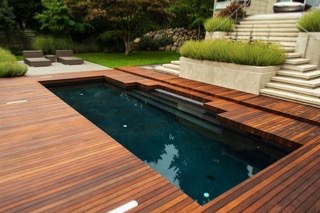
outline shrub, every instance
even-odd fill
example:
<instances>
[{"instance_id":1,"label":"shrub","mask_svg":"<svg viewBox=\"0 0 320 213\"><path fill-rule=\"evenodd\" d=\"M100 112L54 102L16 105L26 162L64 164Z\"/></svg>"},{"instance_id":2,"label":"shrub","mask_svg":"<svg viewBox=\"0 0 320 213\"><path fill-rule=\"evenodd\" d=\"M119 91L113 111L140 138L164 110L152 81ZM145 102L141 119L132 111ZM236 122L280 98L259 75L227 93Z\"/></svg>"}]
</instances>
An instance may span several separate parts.
<instances>
[{"instance_id":1,"label":"shrub","mask_svg":"<svg viewBox=\"0 0 320 213\"><path fill-rule=\"evenodd\" d=\"M298 27L299 31L304 32L303 28L304 29L310 32L320 32L320 10L316 10L316 11L309 12L304 15L299 19L297 27Z\"/></svg>"},{"instance_id":2,"label":"shrub","mask_svg":"<svg viewBox=\"0 0 320 213\"><path fill-rule=\"evenodd\" d=\"M207 19L204 23L205 30L209 32L218 31L229 32L233 30L234 23L231 19L223 17L215 17L213 18Z\"/></svg>"},{"instance_id":3,"label":"shrub","mask_svg":"<svg viewBox=\"0 0 320 213\"><path fill-rule=\"evenodd\" d=\"M206 60L239 64L247 65L260 66L267 66L278 65L283 64L286 58L284 50L278 45L259 41L250 43L246 42L223 40L210 40L208 41L189 41L184 44L180 49L180 54L185 57L202 60Z\"/></svg>"},{"instance_id":4,"label":"shrub","mask_svg":"<svg viewBox=\"0 0 320 213\"><path fill-rule=\"evenodd\" d=\"M0 77L10 77L21 76L25 75L28 69L26 65L17 63L15 56L13 55L8 51L1 48L0 49Z\"/></svg>"},{"instance_id":5,"label":"shrub","mask_svg":"<svg viewBox=\"0 0 320 213\"><path fill-rule=\"evenodd\" d=\"M28 69L26 65L17 63L18 62L4 62L0 63L0 77L12 77L21 76L25 75Z\"/></svg>"},{"instance_id":6,"label":"shrub","mask_svg":"<svg viewBox=\"0 0 320 213\"><path fill-rule=\"evenodd\" d=\"M13 55L7 50L0 48L0 63L5 62L16 62L16 59L14 55Z\"/></svg>"},{"instance_id":7,"label":"shrub","mask_svg":"<svg viewBox=\"0 0 320 213\"><path fill-rule=\"evenodd\" d=\"M83 52L94 52L98 51L99 47L96 43L91 41L89 42L76 43L71 40L72 39L64 38L55 38L51 36L36 36L33 42L32 46L34 49L38 49L42 50L45 54L55 54L55 50L71 49L75 51L76 53Z\"/></svg>"},{"instance_id":8,"label":"shrub","mask_svg":"<svg viewBox=\"0 0 320 213\"><path fill-rule=\"evenodd\" d=\"M104 52L123 52L125 49L124 44L121 38L121 31L117 30L112 30L110 31L106 31L99 36L98 39L97 39L101 47Z\"/></svg>"},{"instance_id":9,"label":"shrub","mask_svg":"<svg viewBox=\"0 0 320 213\"><path fill-rule=\"evenodd\" d=\"M229 17L235 20L238 19L243 19L241 18L245 16L245 11L243 9L241 4L237 2L233 2L230 4L224 9L217 14L218 17ZM236 11L237 9L237 13ZM239 8L241 9L238 9Z\"/></svg>"},{"instance_id":10,"label":"shrub","mask_svg":"<svg viewBox=\"0 0 320 213\"><path fill-rule=\"evenodd\" d=\"M36 36L33 41L32 46L34 49L38 49L43 51L45 53L55 53L53 52L54 48L54 38L50 36Z\"/></svg>"}]
</instances>

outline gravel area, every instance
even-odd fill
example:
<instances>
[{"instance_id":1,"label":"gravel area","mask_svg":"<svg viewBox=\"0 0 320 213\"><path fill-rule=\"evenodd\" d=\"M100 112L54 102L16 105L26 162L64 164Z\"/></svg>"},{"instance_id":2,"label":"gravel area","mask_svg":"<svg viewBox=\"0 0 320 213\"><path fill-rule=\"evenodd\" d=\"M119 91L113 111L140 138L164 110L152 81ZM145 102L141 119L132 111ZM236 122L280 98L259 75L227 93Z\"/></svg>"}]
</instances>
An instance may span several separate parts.
<instances>
[{"instance_id":1,"label":"gravel area","mask_svg":"<svg viewBox=\"0 0 320 213\"><path fill-rule=\"evenodd\" d=\"M60 73L80 72L83 71L93 71L106 70L110 70L111 68L96 64L91 62L85 61L84 64L80 65L63 65L65 64L54 62L56 63L52 63L52 66L46 67L32 67L28 66L28 71L26 75L32 76L37 75L42 75ZM23 63L22 61L19 63Z\"/></svg>"}]
</instances>

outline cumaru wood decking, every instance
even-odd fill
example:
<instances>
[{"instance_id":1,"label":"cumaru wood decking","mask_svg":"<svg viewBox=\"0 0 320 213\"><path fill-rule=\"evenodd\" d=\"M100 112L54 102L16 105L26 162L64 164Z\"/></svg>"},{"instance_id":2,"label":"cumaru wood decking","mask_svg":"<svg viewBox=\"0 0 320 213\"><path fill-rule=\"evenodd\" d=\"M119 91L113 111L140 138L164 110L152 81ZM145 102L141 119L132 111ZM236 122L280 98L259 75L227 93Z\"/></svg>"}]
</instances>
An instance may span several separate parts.
<instances>
[{"instance_id":1,"label":"cumaru wood decking","mask_svg":"<svg viewBox=\"0 0 320 213\"><path fill-rule=\"evenodd\" d=\"M320 109L267 97L259 96L167 75L136 67L124 67L117 70L61 74L46 76L0 79L0 169L0 212L105 212L115 208L131 200L136 200L140 204L132 212L279 212L320 212L320 206L320 125ZM202 207L175 187L144 163L41 85L68 81L73 82L88 79L105 79L109 82L122 87L136 87L147 90L159 88L205 102L204 107L217 113L217 117L221 123L238 128L291 148L296 149L292 153Z\"/></svg>"}]
</instances>

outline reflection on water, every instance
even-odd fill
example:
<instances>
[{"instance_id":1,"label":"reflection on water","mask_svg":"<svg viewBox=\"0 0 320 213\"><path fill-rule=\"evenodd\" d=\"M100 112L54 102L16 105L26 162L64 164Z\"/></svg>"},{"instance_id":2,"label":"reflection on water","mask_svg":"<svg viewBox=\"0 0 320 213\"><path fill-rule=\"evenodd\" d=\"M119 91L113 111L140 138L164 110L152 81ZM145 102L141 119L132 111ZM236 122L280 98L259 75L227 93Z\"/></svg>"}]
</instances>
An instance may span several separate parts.
<instances>
[{"instance_id":1,"label":"reflection on water","mask_svg":"<svg viewBox=\"0 0 320 213\"><path fill-rule=\"evenodd\" d=\"M168 109L171 113L161 110L149 104L147 100L141 101L119 90L100 84L77 87L54 89L55 93L82 114L118 141L129 150L148 164L175 185L199 203L204 204L266 167L283 155L277 151L260 145L259 149L254 141L225 130L219 127L212 127L208 130L196 125L197 121L191 123L183 118L183 113L173 108Z\"/></svg>"}]
</instances>

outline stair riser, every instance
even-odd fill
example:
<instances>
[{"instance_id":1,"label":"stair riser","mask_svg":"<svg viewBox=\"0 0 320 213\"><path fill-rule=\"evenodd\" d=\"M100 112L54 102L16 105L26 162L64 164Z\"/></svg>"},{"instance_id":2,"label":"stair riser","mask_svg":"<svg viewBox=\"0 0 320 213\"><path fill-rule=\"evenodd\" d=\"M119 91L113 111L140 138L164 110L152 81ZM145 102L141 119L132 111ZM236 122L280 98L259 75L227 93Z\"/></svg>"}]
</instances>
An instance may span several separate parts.
<instances>
[{"instance_id":1,"label":"stair riser","mask_svg":"<svg viewBox=\"0 0 320 213\"><path fill-rule=\"evenodd\" d=\"M314 79L320 77L320 74L318 74L310 76L303 76L298 74L300 73L294 74L289 74L278 72L277 75L281 76L290 77L299 78L307 80Z\"/></svg>"},{"instance_id":2,"label":"stair riser","mask_svg":"<svg viewBox=\"0 0 320 213\"><path fill-rule=\"evenodd\" d=\"M303 103L317 107L319 107L320 103L320 101L317 100L313 101L307 100L300 98L292 98L285 96L280 96L277 94L273 94L271 93L261 92L262 95L266 95L267 96L279 98L284 100L295 101L293 102Z\"/></svg>"},{"instance_id":3,"label":"stair riser","mask_svg":"<svg viewBox=\"0 0 320 213\"><path fill-rule=\"evenodd\" d=\"M285 33L269 32L254 32L253 31L252 36L265 37L286 37L286 39L290 39L295 38L296 41L298 34L299 33ZM233 32L229 35L233 36L237 35L238 36L250 36L251 32L250 31L248 32Z\"/></svg>"},{"instance_id":4,"label":"stair riser","mask_svg":"<svg viewBox=\"0 0 320 213\"><path fill-rule=\"evenodd\" d=\"M295 37L269 37L266 35L262 36L258 36L252 35L254 41L255 40L263 40L267 41L284 42L293 42L294 46L296 43L297 38ZM236 33L232 33L230 36L234 38L236 37L236 34L239 40L243 39L245 40L250 38L250 34L246 36L242 36L238 34L238 36Z\"/></svg>"},{"instance_id":5,"label":"stair riser","mask_svg":"<svg viewBox=\"0 0 320 213\"><path fill-rule=\"evenodd\" d=\"M302 86L312 88L316 88L320 86L320 83L316 83L304 82L299 82L293 81L290 79L278 79L273 77L272 80L272 81L277 82L287 83L289 84Z\"/></svg>"},{"instance_id":6,"label":"stair riser","mask_svg":"<svg viewBox=\"0 0 320 213\"><path fill-rule=\"evenodd\" d=\"M292 70L300 72L306 72L314 70L318 69L317 68L317 66L312 66L305 68L301 68L297 66L293 65L282 65L281 68L283 69Z\"/></svg>"}]
</instances>

